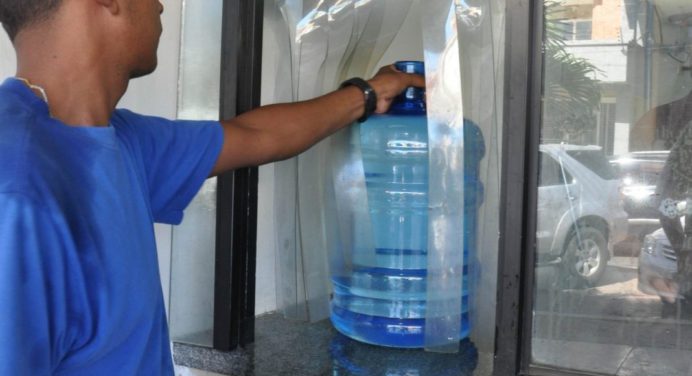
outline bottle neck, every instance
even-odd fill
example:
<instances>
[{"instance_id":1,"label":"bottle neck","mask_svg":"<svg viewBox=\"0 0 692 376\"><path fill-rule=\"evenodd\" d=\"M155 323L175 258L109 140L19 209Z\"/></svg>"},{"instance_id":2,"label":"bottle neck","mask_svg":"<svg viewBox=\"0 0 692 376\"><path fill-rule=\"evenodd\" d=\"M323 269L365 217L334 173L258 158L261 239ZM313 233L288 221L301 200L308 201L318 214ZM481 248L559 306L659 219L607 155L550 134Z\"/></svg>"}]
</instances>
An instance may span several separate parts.
<instances>
[{"instance_id":1,"label":"bottle neck","mask_svg":"<svg viewBox=\"0 0 692 376\"><path fill-rule=\"evenodd\" d=\"M423 115L426 113L425 90L420 88L410 87L395 98L388 113L392 114L407 115ZM424 63L421 61L399 61L394 64L397 69L402 72L423 75L425 74Z\"/></svg>"},{"instance_id":2,"label":"bottle neck","mask_svg":"<svg viewBox=\"0 0 692 376\"><path fill-rule=\"evenodd\" d=\"M425 91L419 88L410 87L394 99L394 100L388 112L389 114L406 115L426 115Z\"/></svg>"}]
</instances>

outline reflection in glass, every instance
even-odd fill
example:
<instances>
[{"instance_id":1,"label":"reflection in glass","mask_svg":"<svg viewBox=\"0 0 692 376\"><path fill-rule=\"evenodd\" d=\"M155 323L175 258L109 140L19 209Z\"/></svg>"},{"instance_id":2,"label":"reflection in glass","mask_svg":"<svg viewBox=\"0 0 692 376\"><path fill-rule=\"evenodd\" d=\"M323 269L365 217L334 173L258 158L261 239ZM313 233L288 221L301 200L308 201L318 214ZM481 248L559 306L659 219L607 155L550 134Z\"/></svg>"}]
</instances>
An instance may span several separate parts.
<instances>
[{"instance_id":1,"label":"reflection in glass","mask_svg":"<svg viewBox=\"0 0 692 376\"><path fill-rule=\"evenodd\" d=\"M362 376L371 375L394 376L422 376L426 375L445 376L451 376L472 375L477 370L478 360L478 351L471 341L467 339L461 341L458 346L458 353L448 354L425 352L409 349L399 349L367 345L352 340L336 332L329 345L329 354L332 359L333 365L331 376Z\"/></svg>"},{"instance_id":2,"label":"reflection in glass","mask_svg":"<svg viewBox=\"0 0 692 376\"><path fill-rule=\"evenodd\" d=\"M692 370L692 264L692 226L685 226L692 212L692 48L692 2L685 0L653 0L551 1L544 2L543 90L538 199L532 357L533 364L615 375L689 375Z\"/></svg>"},{"instance_id":3,"label":"reflection in glass","mask_svg":"<svg viewBox=\"0 0 692 376\"><path fill-rule=\"evenodd\" d=\"M171 287L170 309L169 316L171 341L212 347L213 342L212 330L213 326L214 278L216 215L216 195L217 189L216 178L208 179L186 210L184 221L173 229L172 238ZM198 119L217 120L219 112L222 2L218 0L184 2L181 52L180 57L178 104L178 119Z\"/></svg>"},{"instance_id":4,"label":"reflection in glass","mask_svg":"<svg viewBox=\"0 0 692 376\"><path fill-rule=\"evenodd\" d=\"M468 284L481 291L496 291L499 176L504 64L504 1L405 0L349 1L273 1L266 2L263 69L267 74L263 75L265 103L305 99L332 90L344 79L355 76L369 77L381 66L399 60L425 60L430 79L427 100L435 109L433 138L436 160L436 204L429 209L436 220L436 241L437 267L429 268L438 270L438 285L452 292L447 307L439 305L432 318L447 328L460 324L462 268L448 268L454 264L461 264L462 224L463 196L461 186L449 182L463 182L463 118L477 123L485 139L486 154L481 163L480 172L485 188L483 205L479 214L477 262L479 271ZM323 285L325 249L335 249L345 255L354 248L351 239L357 239L356 247L371 242L363 229L370 229L364 174L359 160L347 159L349 132L342 132L293 159L276 164L275 216L277 253L277 293L279 309L291 317L314 320L327 313L324 302L331 292ZM492 367L495 332L495 294L474 294L473 341L481 355L481 364ZM455 351L459 339L438 329L428 333L454 345L449 349ZM333 270L348 269L347 257L332 257ZM339 182L349 175L361 177L354 184L332 184L332 171ZM426 284L426 289L434 294L440 291ZM459 333L460 329L451 327L450 333ZM340 168L331 168L330 160Z\"/></svg>"}]
</instances>

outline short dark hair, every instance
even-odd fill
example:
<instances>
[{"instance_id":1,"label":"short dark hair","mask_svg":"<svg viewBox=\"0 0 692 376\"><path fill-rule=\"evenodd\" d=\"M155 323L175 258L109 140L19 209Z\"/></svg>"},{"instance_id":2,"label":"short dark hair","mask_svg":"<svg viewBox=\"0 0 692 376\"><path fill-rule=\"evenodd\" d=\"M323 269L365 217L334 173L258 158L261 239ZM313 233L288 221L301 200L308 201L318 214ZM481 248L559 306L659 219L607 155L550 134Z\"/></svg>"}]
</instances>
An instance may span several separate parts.
<instances>
[{"instance_id":1,"label":"short dark hair","mask_svg":"<svg viewBox=\"0 0 692 376\"><path fill-rule=\"evenodd\" d=\"M46 19L53 15L54 12L63 0L0 0L0 22L9 35L10 39L14 40L18 32L22 29L32 24Z\"/></svg>"}]
</instances>

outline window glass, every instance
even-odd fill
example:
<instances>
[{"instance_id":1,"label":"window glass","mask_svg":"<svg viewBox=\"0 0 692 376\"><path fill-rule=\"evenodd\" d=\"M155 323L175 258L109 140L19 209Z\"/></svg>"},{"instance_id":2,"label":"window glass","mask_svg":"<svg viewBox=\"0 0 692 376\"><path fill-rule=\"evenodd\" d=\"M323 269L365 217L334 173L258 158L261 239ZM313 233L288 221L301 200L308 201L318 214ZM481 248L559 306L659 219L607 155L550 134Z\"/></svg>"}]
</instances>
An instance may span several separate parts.
<instances>
[{"instance_id":1,"label":"window glass","mask_svg":"<svg viewBox=\"0 0 692 376\"><path fill-rule=\"evenodd\" d=\"M420 118L427 124L414 134L407 124L417 119L373 116L366 123L337 133L296 158L262 167L260 181L259 217L271 219L258 225L258 233L276 241L276 259L264 258L258 241L257 303L267 303L262 293L275 280L276 308L289 318L317 321L331 317L330 327L364 341L383 333L375 343L398 337L401 345L407 338L424 337L415 346L453 353L434 362L441 368L432 374L459 374L457 364L466 364L478 374L491 374L496 336L496 294L480 293L497 289L499 199L504 85L505 1L402 0L382 1L288 1L274 0L265 2L262 73L262 98L264 104L301 100L327 93L349 77L371 77L380 67L401 60L424 60L428 85L426 93L427 117ZM387 348L395 362L377 361L385 368L379 374L367 371L373 364L359 364L358 356L335 360L358 374L424 375L424 362L401 362L396 349ZM448 161L429 166L434 157L414 165L414 153L386 152L388 146L403 143L423 145L426 152ZM375 347L335 334L335 345L323 351L343 348L342 341L367 354ZM388 126L368 128L376 121L395 121ZM409 176L416 176L416 187L409 183ZM470 337L458 346L460 336ZM473 361L466 360L463 354L472 354ZM425 321L426 331L416 330ZM470 220L477 209L478 221ZM336 367L332 374L343 374Z\"/></svg>"},{"instance_id":2,"label":"window glass","mask_svg":"<svg viewBox=\"0 0 692 376\"><path fill-rule=\"evenodd\" d=\"M540 160L539 185L543 186L563 185L566 181L568 184L572 182L572 176L554 159L545 153L541 152L539 155Z\"/></svg>"},{"instance_id":3,"label":"window glass","mask_svg":"<svg viewBox=\"0 0 692 376\"><path fill-rule=\"evenodd\" d=\"M183 222L174 228L171 236L172 250L169 319L171 340L175 342L213 347L214 286L217 182L215 177L207 180L186 210ZM183 1L182 14L181 43L178 89L178 118L216 120L219 114L222 7L222 1Z\"/></svg>"},{"instance_id":4,"label":"window glass","mask_svg":"<svg viewBox=\"0 0 692 376\"><path fill-rule=\"evenodd\" d=\"M692 3L688 0L609 0L589 1L573 0L555 1L544 1L543 75L540 139L539 183L536 216L535 275L531 359L534 366L610 375L692 375L692 230L692 226L684 226L692 214L692 156ZM572 183L563 187L559 168L570 174Z\"/></svg>"},{"instance_id":5,"label":"window glass","mask_svg":"<svg viewBox=\"0 0 692 376\"><path fill-rule=\"evenodd\" d=\"M564 20L562 21L556 21L555 25L562 33L561 38L566 41L581 40L587 40L591 39L592 33L592 20Z\"/></svg>"},{"instance_id":6,"label":"window glass","mask_svg":"<svg viewBox=\"0 0 692 376\"><path fill-rule=\"evenodd\" d=\"M604 154L601 150L571 150L566 152L566 154L575 159L580 163L595 173L603 179L612 180L617 178L613 167L609 163Z\"/></svg>"},{"instance_id":7,"label":"window glass","mask_svg":"<svg viewBox=\"0 0 692 376\"><path fill-rule=\"evenodd\" d=\"M586 20L584 21L577 21L573 24L575 25L574 38L576 40L587 40L591 39L592 35L592 24L591 20Z\"/></svg>"}]
</instances>

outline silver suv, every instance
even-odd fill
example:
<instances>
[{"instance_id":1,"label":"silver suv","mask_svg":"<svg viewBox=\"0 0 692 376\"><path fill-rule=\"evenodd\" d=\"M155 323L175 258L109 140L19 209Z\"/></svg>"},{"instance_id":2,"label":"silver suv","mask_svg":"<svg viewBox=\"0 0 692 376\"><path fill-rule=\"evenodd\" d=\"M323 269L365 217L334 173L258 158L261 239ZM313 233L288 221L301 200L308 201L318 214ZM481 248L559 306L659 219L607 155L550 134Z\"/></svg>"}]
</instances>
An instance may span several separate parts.
<instances>
[{"instance_id":1,"label":"silver suv","mask_svg":"<svg viewBox=\"0 0 692 376\"><path fill-rule=\"evenodd\" d=\"M678 267L676 254L662 228L659 229L645 236L641 252L639 256L638 271L638 289L646 294L663 295L667 293L666 291L660 291L652 281L657 278L667 280L672 280L677 272Z\"/></svg>"},{"instance_id":2,"label":"silver suv","mask_svg":"<svg viewBox=\"0 0 692 376\"><path fill-rule=\"evenodd\" d=\"M538 265L559 263L565 268L576 285L587 286L594 285L601 277L605 271L608 260L612 257L612 245L627 237L628 217L623 208L623 200L619 178L600 147L562 144L542 144L540 148L540 163L538 197L537 246Z\"/></svg>"}]
</instances>

